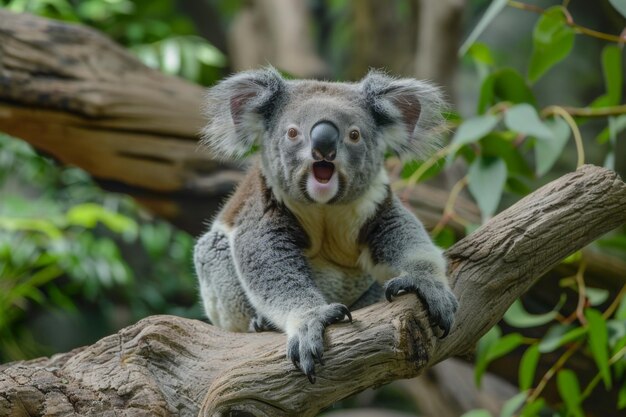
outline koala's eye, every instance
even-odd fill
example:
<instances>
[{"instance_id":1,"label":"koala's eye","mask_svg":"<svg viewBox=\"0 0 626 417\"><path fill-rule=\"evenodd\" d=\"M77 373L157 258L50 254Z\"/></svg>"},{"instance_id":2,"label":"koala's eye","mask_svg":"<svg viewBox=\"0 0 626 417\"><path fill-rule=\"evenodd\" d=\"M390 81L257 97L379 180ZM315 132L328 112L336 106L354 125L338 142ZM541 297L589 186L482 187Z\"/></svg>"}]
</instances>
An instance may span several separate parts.
<instances>
[{"instance_id":1,"label":"koala's eye","mask_svg":"<svg viewBox=\"0 0 626 417\"><path fill-rule=\"evenodd\" d=\"M360 134L358 130L353 130L349 132L349 137L351 141L356 142L360 139Z\"/></svg>"},{"instance_id":2,"label":"koala's eye","mask_svg":"<svg viewBox=\"0 0 626 417\"><path fill-rule=\"evenodd\" d=\"M298 135L298 133L297 129L293 128L289 128L287 134L290 139L295 139Z\"/></svg>"}]
</instances>

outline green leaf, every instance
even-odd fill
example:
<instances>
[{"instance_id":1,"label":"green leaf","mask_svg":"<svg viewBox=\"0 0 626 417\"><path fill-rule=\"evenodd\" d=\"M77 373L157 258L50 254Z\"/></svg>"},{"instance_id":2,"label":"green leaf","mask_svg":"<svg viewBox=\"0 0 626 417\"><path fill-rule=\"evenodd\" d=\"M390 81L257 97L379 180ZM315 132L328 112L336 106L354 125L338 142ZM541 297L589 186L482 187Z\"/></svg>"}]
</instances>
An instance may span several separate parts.
<instances>
[{"instance_id":1,"label":"green leaf","mask_svg":"<svg viewBox=\"0 0 626 417\"><path fill-rule=\"evenodd\" d=\"M604 77L607 91L611 105L617 105L621 102L622 94L623 77L622 64L622 49L616 45L608 45L603 49L602 56L602 61ZM622 4L626 4L626 2L622 2Z\"/></svg>"},{"instance_id":2,"label":"green leaf","mask_svg":"<svg viewBox=\"0 0 626 417\"><path fill-rule=\"evenodd\" d=\"M539 138L549 140L553 140L553 132L540 118L535 108L527 103L523 103L514 106L507 110L505 114L504 121L506 125L510 130Z\"/></svg>"},{"instance_id":3,"label":"green leaf","mask_svg":"<svg viewBox=\"0 0 626 417\"><path fill-rule=\"evenodd\" d=\"M597 310L591 309L585 309L585 316L588 322L589 330L589 346L593 356L603 378L604 384L607 389L611 389L611 376L609 368L608 355L608 335L606 323L601 314Z\"/></svg>"},{"instance_id":4,"label":"green leaf","mask_svg":"<svg viewBox=\"0 0 626 417\"><path fill-rule=\"evenodd\" d=\"M557 316L558 310L562 307L566 300L565 294L563 294L560 299L558 304L554 307L553 311L542 314L529 314L524 308L522 302L518 299L514 301L503 317L506 323L514 327L523 328L534 327L549 323L551 321Z\"/></svg>"},{"instance_id":5,"label":"green leaf","mask_svg":"<svg viewBox=\"0 0 626 417\"><path fill-rule=\"evenodd\" d=\"M488 365L494 360L499 358L507 354L522 344L524 339L522 335L518 333L512 333L489 343L483 354L477 361L475 368L475 379L476 385L480 385L480 383L482 376L486 370Z\"/></svg>"},{"instance_id":6,"label":"green leaf","mask_svg":"<svg viewBox=\"0 0 626 417\"><path fill-rule=\"evenodd\" d=\"M469 55L476 61L489 65L494 65L495 61L492 55L491 51L487 45L483 43L478 42L473 44L469 50Z\"/></svg>"},{"instance_id":7,"label":"green leaf","mask_svg":"<svg viewBox=\"0 0 626 417\"><path fill-rule=\"evenodd\" d=\"M496 103L506 101L514 104L523 103L528 103L532 105L536 105L536 100L532 91L523 77L519 72L512 68L505 68L496 71L486 78L481 85L480 96L478 106L478 113L481 114Z\"/></svg>"},{"instance_id":8,"label":"green leaf","mask_svg":"<svg viewBox=\"0 0 626 417\"><path fill-rule=\"evenodd\" d=\"M108 210L102 206L92 203L84 203L73 207L66 213L66 218L69 223L73 225L81 226L88 229L95 227L99 221L116 233L124 233L135 234L137 230L137 225L135 221L127 216Z\"/></svg>"},{"instance_id":9,"label":"green leaf","mask_svg":"<svg viewBox=\"0 0 626 417\"><path fill-rule=\"evenodd\" d=\"M530 178L534 178L533 173L526 160L522 155L519 149L514 144L515 135L510 132L492 132L480 140L481 150L481 154L485 156L491 156L503 158L507 166L507 171L510 179L512 175L521 175Z\"/></svg>"},{"instance_id":10,"label":"green leaf","mask_svg":"<svg viewBox=\"0 0 626 417\"><path fill-rule=\"evenodd\" d=\"M538 399L526 405L523 409L521 413L521 417L536 417L543 408L544 408L545 404L545 400L542 398L538 398Z\"/></svg>"},{"instance_id":11,"label":"green leaf","mask_svg":"<svg viewBox=\"0 0 626 417\"><path fill-rule=\"evenodd\" d=\"M525 352L522 357L519 367L519 388L523 391L528 389L532 387L536 370L537 365L540 357L539 346L537 345L531 345Z\"/></svg>"},{"instance_id":12,"label":"green leaf","mask_svg":"<svg viewBox=\"0 0 626 417\"><path fill-rule=\"evenodd\" d=\"M468 187L472 195L476 201L481 211L483 222L492 216L496 211L499 204L507 177L507 169L506 164L501 158L486 157L480 156L471 164L468 174Z\"/></svg>"},{"instance_id":13,"label":"green leaf","mask_svg":"<svg viewBox=\"0 0 626 417\"><path fill-rule=\"evenodd\" d=\"M587 287L585 290L585 294L591 306L595 306L599 305L603 303L608 299L610 294L608 290L596 288Z\"/></svg>"},{"instance_id":14,"label":"green leaf","mask_svg":"<svg viewBox=\"0 0 626 417\"><path fill-rule=\"evenodd\" d=\"M486 28L493 19L498 15L500 11L506 7L508 0L493 0L478 23L471 32L468 37L459 50L459 57L463 56Z\"/></svg>"},{"instance_id":15,"label":"green leaf","mask_svg":"<svg viewBox=\"0 0 626 417\"><path fill-rule=\"evenodd\" d=\"M483 409L475 409L477 410L472 410L461 415L461 417L493 417L491 413L487 410Z\"/></svg>"},{"instance_id":16,"label":"green leaf","mask_svg":"<svg viewBox=\"0 0 626 417\"><path fill-rule=\"evenodd\" d=\"M543 353L551 352L563 345L579 339L588 332L586 327L576 327L572 325L565 325L559 324L550 328L539 344L538 347L540 352Z\"/></svg>"},{"instance_id":17,"label":"green leaf","mask_svg":"<svg viewBox=\"0 0 626 417\"><path fill-rule=\"evenodd\" d=\"M558 372L557 377L557 387L561 397L563 400L569 412L576 417L584 417L584 414L580 406L582 400L581 396L580 387L576 375L572 370L565 369Z\"/></svg>"},{"instance_id":18,"label":"green leaf","mask_svg":"<svg viewBox=\"0 0 626 417\"><path fill-rule=\"evenodd\" d=\"M626 2L623 0L608 0L611 4L622 16L626 18Z\"/></svg>"},{"instance_id":19,"label":"green leaf","mask_svg":"<svg viewBox=\"0 0 626 417\"><path fill-rule=\"evenodd\" d=\"M565 58L570 52L574 44L574 29L566 25L566 19L560 6L555 6L546 10L537 23L533 32L533 50L530 61L528 72L528 77L531 82L535 82L547 71L553 66Z\"/></svg>"},{"instance_id":20,"label":"green leaf","mask_svg":"<svg viewBox=\"0 0 626 417\"><path fill-rule=\"evenodd\" d=\"M620 320L626 320L626 296L623 296L620 302L620 304L615 314L615 319Z\"/></svg>"},{"instance_id":21,"label":"green leaf","mask_svg":"<svg viewBox=\"0 0 626 417\"><path fill-rule=\"evenodd\" d=\"M486 370L488 363L488 358L487 356L490 349L501 337L501 332L498 326L494 326L484 335L481 338L477 344L475 364L475 371L474 376L476 385L479 387L482 376Z\"/></svg>"},{"instance_id":22,"label":"green leaf","mask_svg":"<svg viewBox=\"0 0 626 417\"><path fill-rule=\"evenodd\" d=\"M536 174L540 177L546 174L556 162L561 155L565 146L569 140L571 132L568 124L561 118L553 118L555 119L545 121L544 125L548 127L552 133L552 138L546 138L537 136L537 140L534 145L534 150L536 162Z\"/></svg>"},{"instance_id":23,"label":"green leaf","mask_svg":"<svg viewBox=\"0 0 626 417\"><path fill-rule=\"evenodd\" d=\"M520 392L508 400L504 403L501 410L500 417L513 417L520 408L524 403L527 397L527 392Z\"/></svg>"},{"instance_id":24,"label":"green leaf","mask_svg":"<svg viewBox=\"0 0 626 417\"><path fill-rule=\"evenodd\" d=\"M459 146L475 142L477 141L493 130L499 121L499 117L494 115L485 115L467 119L459 126L450 144Z\"/></svg>"},{"instance_id":25,"label":"green leaf","mask_svg":"<svg viewBox=\"0 0 626 417\"><path fill-rule=\"evenodd\" d=\"M487 355L489 362L494 360L505 355L522 344L524 339L522 335L518 333L511 333L499 339L497 342L490 346Z\"/></svg>"},{"instance_id":26,"label":"green leaf","mask_svg":"<svg viewBox=\"0 0 626 417\"><path fill-rule=\"evenodd\" d=\"M609 125L596 137L596 141L601 144L608 142L612 138L616 138L619 133L626 129L626 115L622 115L615 117L609 117ZM614 142L614 140L611 141Z\"/></svg>"}]
</instances>

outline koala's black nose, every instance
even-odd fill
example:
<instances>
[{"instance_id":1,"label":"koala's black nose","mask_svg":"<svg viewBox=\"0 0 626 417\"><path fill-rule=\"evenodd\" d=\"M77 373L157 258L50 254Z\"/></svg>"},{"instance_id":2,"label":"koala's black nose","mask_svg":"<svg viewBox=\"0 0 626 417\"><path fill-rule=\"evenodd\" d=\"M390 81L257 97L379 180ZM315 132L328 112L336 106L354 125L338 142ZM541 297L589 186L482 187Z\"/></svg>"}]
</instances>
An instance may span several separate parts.
<instances>
[{"instance_id":1,"label":"koala's black nose","mask_svg":"<svg viewBox=\"0 0 626 417\"><path fill-rule=\"evenodd\" d=\"M312 155L315 160L320 160L325 159L332 162L336 156L336 150L339 137L339 131L333 123L328 121L322 121L314 125L310 133L312 149Z\"/></svg>"}]
</instances>

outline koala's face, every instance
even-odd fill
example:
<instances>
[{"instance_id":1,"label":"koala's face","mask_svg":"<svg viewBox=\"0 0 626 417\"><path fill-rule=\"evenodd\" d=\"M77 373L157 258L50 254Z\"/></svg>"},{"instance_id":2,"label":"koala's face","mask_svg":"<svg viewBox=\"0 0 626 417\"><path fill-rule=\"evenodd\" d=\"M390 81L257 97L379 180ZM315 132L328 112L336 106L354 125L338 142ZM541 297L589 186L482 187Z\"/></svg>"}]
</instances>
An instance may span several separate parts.
<instances>
[{"instance_id":1,"label":"koala's face","mask_svg":"<svg viewBox=\"0 0 626 417\"><path fill-rule=\"evenodd\" d=\"M351 201L363 194L382 168L385 146L378 136L380 132L364 100L353 85L303 81L291 83L285 100L275 118L268 126L261 149L265 174L273 185L293 199L321 203L338 203Z\"/></svg>"},{"instance_id":2,"label":"koala's face","mask_svg":"<svg viewBox=\"0 0 626 417\"><path fill-rule=\"evenodd\" d=\"M239 74L223 82L209 91L207 111L210 121L204 131L204 141L215 150L229 156L236 156L246 153L254 143L260 144L263 171L270 185L279 198L285 196L297 201L325 204L339 204L352 201L366 192L383 167L384 153L388 148L401 155L419 153L433 144L434 135L430 131L439 121L441 98L435 87L415 80L396 80L376 72L371 73L359 83L333 83L313 81L286 81L276 72L270 69Z\"/></svg>"}]
</instances>

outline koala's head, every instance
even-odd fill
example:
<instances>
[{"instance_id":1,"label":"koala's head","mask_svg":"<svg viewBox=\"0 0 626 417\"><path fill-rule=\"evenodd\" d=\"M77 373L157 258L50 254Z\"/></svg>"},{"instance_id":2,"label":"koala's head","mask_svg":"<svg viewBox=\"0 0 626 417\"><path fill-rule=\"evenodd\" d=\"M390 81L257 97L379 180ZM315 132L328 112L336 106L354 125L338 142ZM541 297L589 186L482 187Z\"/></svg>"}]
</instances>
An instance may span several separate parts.
<instances>
[{"instance_id":1,"label":"koala's head","mask_svg":"<svg viewBox=\"0 0 626 417\"><path fill-rule=\"evenodd\" d=\"M219 155L230 158L244 156L255 145L260 147L263 173L279 198L288 197L297 201L327 204L350 202L364 194L383 168L384 154L389 150L401 156L422 156L436 145L437 134L433 131L441 122L442 96L437 88L425 82L412 79L394 79L380 72L372 71L358 83L336 83L305 80L286 80L273 68L240 73L223 81L208 91L206 111L209 121L203 132L203 142Z\"/></svg>"}]
</instances>

